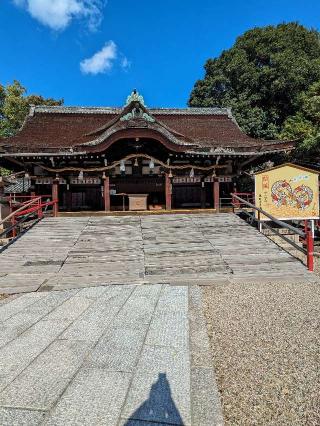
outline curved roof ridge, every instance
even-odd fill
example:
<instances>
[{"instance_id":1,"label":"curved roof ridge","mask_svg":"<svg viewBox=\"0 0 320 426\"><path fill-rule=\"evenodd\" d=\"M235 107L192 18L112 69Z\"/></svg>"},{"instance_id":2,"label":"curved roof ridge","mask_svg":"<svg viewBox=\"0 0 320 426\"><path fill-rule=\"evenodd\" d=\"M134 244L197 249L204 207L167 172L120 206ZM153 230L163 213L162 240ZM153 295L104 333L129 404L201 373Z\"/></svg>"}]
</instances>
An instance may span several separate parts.
<instances>
[{"instance_id":1,"label":"curved roof ridge","mask_svg":"<svg viewBox=\"0 0 320 426\"><path fill-rule=\"evenodd\" d=\"M95 114L99 113L104 114L119 114L123 111L124 107L93 107L71 106L50 106L40 105L38 106L31 106L29 115L33 115L36 113L70 113ZM227 115L231 118L232 116L230 108L210 107L211 108L195 107L186 108L145 108L153 114L166 115L174 114L199 115Z\"/></svg>"}]
</instances>

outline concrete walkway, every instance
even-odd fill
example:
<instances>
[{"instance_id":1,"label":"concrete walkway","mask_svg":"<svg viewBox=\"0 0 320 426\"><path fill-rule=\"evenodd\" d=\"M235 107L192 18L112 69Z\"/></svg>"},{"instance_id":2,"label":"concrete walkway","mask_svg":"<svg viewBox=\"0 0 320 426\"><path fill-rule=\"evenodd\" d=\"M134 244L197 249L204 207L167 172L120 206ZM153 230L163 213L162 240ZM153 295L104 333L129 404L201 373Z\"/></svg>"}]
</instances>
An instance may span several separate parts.
<instances>
[{"instance_id":1,"label":"concrete walkway","mask_svg":"<svg viewBox=\"0 0 320 426\"><path fill-rule=\"evenodd\" d=\"M76 290L31 293L2 301L0 308L1 327L0 332L0 422L1 426L68 425L123 425L127 426L176 425L210 426L222 424L221 410L209 353L209 347L202 315L201 296L198 288L179 287L163 285L136 286L124 285L91 288Z\"/></svg>"},{"instance_id":2,"label":"concrete walkway","mask_svg":"<svg viewBox=\"0 0 320 426\"><path fill-rule=\"evenodd\" d=\"M307 279L312 276L300 262L277 246L255 229L233 214L206 214L190 215L182 215L107 217L62 218L48 218L42 221L3 252L0 256L0 293L9 293L68 289L98 285L129 284L168 283L172 285L210 285L217 283L253 279L269 280L302 278Z\"/></svg>"}]
</instances>

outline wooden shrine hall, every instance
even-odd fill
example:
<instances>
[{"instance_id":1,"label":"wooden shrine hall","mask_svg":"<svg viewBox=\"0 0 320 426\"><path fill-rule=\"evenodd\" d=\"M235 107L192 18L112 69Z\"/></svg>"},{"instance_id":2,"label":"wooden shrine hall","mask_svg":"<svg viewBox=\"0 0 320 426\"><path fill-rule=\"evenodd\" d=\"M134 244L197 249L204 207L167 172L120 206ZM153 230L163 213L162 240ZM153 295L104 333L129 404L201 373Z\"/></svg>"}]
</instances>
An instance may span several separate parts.
<instances>
[{"instance_id":1,"label":"wooden shrine hall","mask_svg":"<svg viewBox=\"0 0 320 426\"><path fill-rule=\"evenodd\" d=\"M291 151L294 147L294 142L269 141L251 138L241 131L229 108L147 108L141 95L134 90L122 108L100 107L31 106L30 111L19 133L13 137L0 139L0 165L16 172L24 172L29 181L28 194L43 195L48 194L59 201L59 211L129 210L199 208L219 208L219 198L229 197L240 174L256 161L266 161L275 153Z\"/></svg>"}]
</instances>

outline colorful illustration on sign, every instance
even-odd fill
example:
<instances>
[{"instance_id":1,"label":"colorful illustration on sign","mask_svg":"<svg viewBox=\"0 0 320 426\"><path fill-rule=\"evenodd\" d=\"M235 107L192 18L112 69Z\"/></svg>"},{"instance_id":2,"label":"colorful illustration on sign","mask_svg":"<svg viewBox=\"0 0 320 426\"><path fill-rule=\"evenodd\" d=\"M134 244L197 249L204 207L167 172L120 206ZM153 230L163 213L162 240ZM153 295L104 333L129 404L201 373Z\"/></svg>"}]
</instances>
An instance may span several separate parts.
<instances>
[{"instance_id":1,"label":"colorful illustration on sign","mask_svg":"<svg viewBox=\"0 0 320 426\"><path fill-rule=\"evenodd\" d=\"M279 219L315 219L319 217L319 200L318 173L314 171L298 166L291 164L285 164L285 165L261 172L255 175L255 193L256 205L270 214ZM266 216L261 215L261 220L268 220Z\"/></svg>"},{"instance_id":2,"label":"colorful illustration on sign","mask_svg":"<svg viewBox=\"0 0 320 426\"><path fill-rule=\"evenodd\" d=\"M277 207L284 206L291 206L295 208L304 210L308 206L310 205L313 199L313 193L312 189L308 186L304 185L300 185L293 190L290 184L285 180L281 180L275 182L272 186L271 192L272 196L272 200Z\"/></svg>"}]
</instances>

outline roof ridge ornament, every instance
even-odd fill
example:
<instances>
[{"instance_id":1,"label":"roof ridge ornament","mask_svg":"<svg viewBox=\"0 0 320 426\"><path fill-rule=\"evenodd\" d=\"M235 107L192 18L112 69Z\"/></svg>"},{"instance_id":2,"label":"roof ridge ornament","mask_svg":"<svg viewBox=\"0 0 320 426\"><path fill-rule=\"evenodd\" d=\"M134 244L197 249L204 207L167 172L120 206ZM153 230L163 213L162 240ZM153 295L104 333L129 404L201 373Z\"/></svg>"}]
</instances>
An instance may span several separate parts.
<instances>
[{"instance_id":1,"label":"roof ridge ornament","mask_svg":"<svg viewBox=\"0 0 320 426\"><path fill-rule=\"evenodd\" d=\"M139 92L135 89L134 89L131 94L127 97L125 106L127 106L132 102L138 102L143 106L145 107L147 105L145 105L143 96L139 94Z\"/></svg>"},{"instance_id":2,"label":"roof ridge ornament","mask_svg":"<svg viewBox=\"0 0 320 426\"><path fill-rule=\"evenodd\" d=\"M146 121L147 122L155 122L155 120L151 115L146 112L146 106L145 106L143 97L138 93L136 89L134 89L132 93L127 98L126 104L125 107L127 107L133 103L133 106L130 112L126 108L127 113L121 117L120 116L120 121L130 121L136 119L142 119Z\"/></svg>"}]
</instances>

